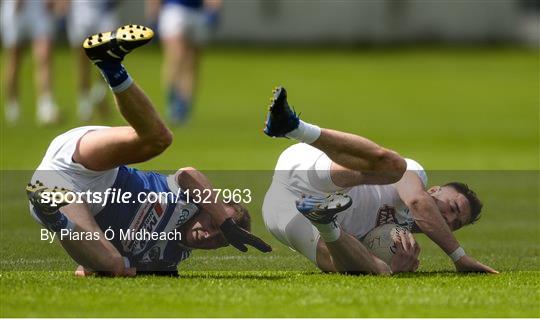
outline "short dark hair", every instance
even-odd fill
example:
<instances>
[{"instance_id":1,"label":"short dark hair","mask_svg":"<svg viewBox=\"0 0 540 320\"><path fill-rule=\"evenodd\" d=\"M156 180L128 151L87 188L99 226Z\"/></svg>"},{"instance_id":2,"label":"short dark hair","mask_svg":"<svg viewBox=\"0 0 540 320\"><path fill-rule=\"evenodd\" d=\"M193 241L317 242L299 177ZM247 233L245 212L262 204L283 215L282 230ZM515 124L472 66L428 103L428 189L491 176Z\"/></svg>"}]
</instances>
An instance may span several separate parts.
<instances>
[{"instance_id":1,"label":"short dark hair","mask_svg":"<svg viewBox=\"0 0 540 320\"><path fill-rule=\"evenodd\" d=\"M233 219L237 225L244 229L248 231L251 231L251 218L247 208L246 208L240 204L236 203L230 203L226 205L228 205L234 208L235 212L233 216Z\"/></svg>"},{"instance_id":2,"label":"short dark hair","mask_svg":"<svg viewBox=\"0 0 540 320\"><path fill-rule=\"evenodd\" d=\"M469 223L472 224L480 219L480 215L483 205L483 204L474 191L469 188L467 184L459 182L451 182L444 185L443 187L451 187L455 189L459 193L465 196L469 203L471 210L471 215Z\"/></svg>"}]
</instances>

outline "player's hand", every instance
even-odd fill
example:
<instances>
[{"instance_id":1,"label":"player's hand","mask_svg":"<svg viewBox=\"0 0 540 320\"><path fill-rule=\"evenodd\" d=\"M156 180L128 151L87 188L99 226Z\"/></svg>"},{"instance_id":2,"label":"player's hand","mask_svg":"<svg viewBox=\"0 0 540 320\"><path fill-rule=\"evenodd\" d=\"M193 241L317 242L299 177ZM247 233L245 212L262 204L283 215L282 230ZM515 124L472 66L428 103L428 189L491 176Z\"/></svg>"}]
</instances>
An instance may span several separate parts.
<instances>
[{"instance_id":1,"label":"player's hand","mask_svg":"<svg viewBox=\"0 0 540 320\"><path fill-rule=\"evenodd\" d=\"M75 271L75 276L80 277L84 277L89 276L94 274L94 272L89 270L85 268L81 265L79 265Z\"/></svg>"},{"instance_id":2,"label":"player's hand","mask_svg":"<svg viewBox=\"0 0 540 320\"><path fill-rule=\"evenodd\" d=\"M394 241L396 247L396 251L392 259L390 267L393 273L408 272L412 272L416 271L419 265L418 257L421 250L419 245L415 240L412 234L408 231L403 230L399 232L397 237Z\"/></svg>"},{"instance_id":3,"label":"player's hand","mask_svg":"<svg viewBox=\"0 0 540 320\"><path fill-rule=\"evenodd\" d=\"M473 258L469 256L465 255L455 262L455 266L457 271L462 272L476 272L485 273L498 274L499 272L492 268L479 262Z\"/></svg>"},{"instance_id":4,"label":"player's hand","mask_svg":"<svg viewBox=\"0 0 540 320\"><path fill-rule=\"evenodd\" d=\"M93 275L106 276L111 276L111 274L110 273L98 272L93 271L84 267L85 266L79 265L75 271L74 275L78 277L84 277ZM118 275L114 275L116 276L123 277L132 277L136 276L136 269L134 268L126 268L128 269L124 269L122 273Z\"/></svg>"},{"instance_id":5,"label":"player's hand","mask_svg":"<svg viewBox=\"0 0 540 320\"><path fill-rule=\"evenodd\" d=\"M229 243L230 244L242 252L246 252L248 249L245 245L250 245L263 252L272 252L272 247L259 238L242 228L237 225L232 218L228 218L219 226L222 232Z\"/></svg>"}]
</instances>

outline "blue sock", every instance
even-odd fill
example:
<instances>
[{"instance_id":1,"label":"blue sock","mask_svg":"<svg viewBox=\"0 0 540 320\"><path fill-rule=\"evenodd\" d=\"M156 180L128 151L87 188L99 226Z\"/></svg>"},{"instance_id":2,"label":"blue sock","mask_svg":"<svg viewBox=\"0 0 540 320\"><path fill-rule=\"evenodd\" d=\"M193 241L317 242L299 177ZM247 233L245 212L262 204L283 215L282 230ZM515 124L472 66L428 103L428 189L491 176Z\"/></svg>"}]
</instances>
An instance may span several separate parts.
<instances>
[{"instance_id":1,"label":"blue sock","mask_svg":"<svg viewBox=\"0 0 540 320\"><path fill-rule=\"evenodd\" d=\"M100 70L104 78L111 88L113 92L121 92L127 89L133 83L133 79L130 76L127 71L122 64L118 61L103 61L95 64Z\"/></svg>"},{"instance_id":2,"label":"blue sock","mask_svg":"<svg viewBox=\"0 0 540 320\"><path fill-rule=\"evenodd\" d=\"M190 107L190 102L184 99L181 95L175 88L171 87L168 93L168 99L171 116L174 120L180 121L185 120L189 111Z\"/></svg>"},{"instance_id":3,"label":"blue sock","mask_svg":"<svg viewBox=\"0 0 540 320\"><path fill-rule=\"evenodd\" d=\"M58 210L52 214L44 214L40 212L40 210L35 207L33 209L35 214L46 227L50 231L55 232L59 232L63 229L67 229L73 231L75 226L74 223Z\"/></svg>"}]
</instances>

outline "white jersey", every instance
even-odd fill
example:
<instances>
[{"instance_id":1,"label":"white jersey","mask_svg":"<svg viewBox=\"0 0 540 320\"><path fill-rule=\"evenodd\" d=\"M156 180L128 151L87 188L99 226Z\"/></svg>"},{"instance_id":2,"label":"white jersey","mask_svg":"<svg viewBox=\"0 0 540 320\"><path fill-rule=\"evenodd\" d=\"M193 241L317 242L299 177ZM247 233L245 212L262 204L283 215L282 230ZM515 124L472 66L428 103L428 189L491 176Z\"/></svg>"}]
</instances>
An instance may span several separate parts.
<instances>
[{"instance_id":1,"label":"white jersey","mask_svg":"<svg viewBox=\"0 0 540 320\"><path fill-rule=\"evenodd\" d=\"M351 196L353 203L350 208L337 216L337 220L344 230L358 238L362 238L371 230L378 226L388 223L394 223L411 228L414 222L409 210L400 198L394 185L361 185L351 188L347 193ZM415 163L414 160L406 159L408 163Z\"/></svg>"},{"instance_id":2,"label":"white jersey","mask_svg":"<svg viewBox=\"0 0 540 320\"><path fill-rule=\"evenodd\" d=\"M277 163L272 183L265 197L263 205L263 217L267 228L278 240L292 248L299 251L315 263L316 245L319 237L318 232L305 217L296 210L295 202L302 194L320 196L338 191L345 192L350 195L353 201L352 206L338 215L337 220L345 231L359 239L363 237L371 230L379 225L391 222L410 227L413 223L413 219L408 209L400 198L394 185L361 185L346 189L336 186L332 181L330 175L330 168L332 161L321 151L306 144L300 143L290 147L282 153ZM427 184L427 176L422 166L415 161L407 158L407 170L417 172L425 187Z\"/></svg>"}]
</instances>

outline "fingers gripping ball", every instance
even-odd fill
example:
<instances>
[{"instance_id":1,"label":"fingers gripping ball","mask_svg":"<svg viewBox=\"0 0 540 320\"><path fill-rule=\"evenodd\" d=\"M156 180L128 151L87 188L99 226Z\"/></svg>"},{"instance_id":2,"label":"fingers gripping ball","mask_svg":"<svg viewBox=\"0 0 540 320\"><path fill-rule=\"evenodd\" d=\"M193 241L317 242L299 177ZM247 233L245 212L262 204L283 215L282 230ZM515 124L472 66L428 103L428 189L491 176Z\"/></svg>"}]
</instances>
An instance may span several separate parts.
<instances>
[{"instance_id":1,"label":"fingers gripping ball","mask_svg":"<svg viewBox=\"0 0 540 320\"><path fill-rule=\"evenodd\" d=\"M404 232L408 232L406 229L396 224L384 224L372 230L362 239L362 243L374 254L382 260L388 264L390 264L393 257L396 252L396 242L400 241L399 233Z\"/></svg>"}]
</instances>

